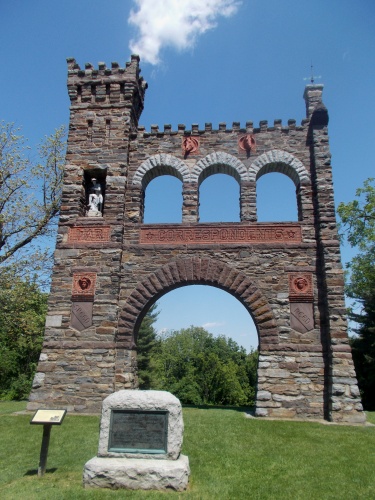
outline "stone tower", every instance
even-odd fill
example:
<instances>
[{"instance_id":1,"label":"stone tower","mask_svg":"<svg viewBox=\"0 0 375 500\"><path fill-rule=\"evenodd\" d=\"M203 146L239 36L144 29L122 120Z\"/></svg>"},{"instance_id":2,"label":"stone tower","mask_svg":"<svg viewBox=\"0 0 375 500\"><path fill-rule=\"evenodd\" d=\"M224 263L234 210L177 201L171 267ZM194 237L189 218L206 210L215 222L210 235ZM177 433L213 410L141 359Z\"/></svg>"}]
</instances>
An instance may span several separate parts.
<instances>
[{"instance_id":1,"label":"stone tower","mask_svg":"<svg viewBox=\"0 0 375 500\"><path fill-rule=\"evenodd\" d=\"M243 129L237 121L229 128L222 122L217 131L207 122L202 130L196 124L189 130L182 124L175 131L167 124L162 131L155 125L148 131L138 125L147 86L140 75L139 57L133 56L124 69L114 62L110 69L100 62L97 70L88 63L82 71L73 58L68 60L68 87L71 104L70 124L63 195L54 268L44 344L28 407L32 409L49 406L66 408L78 412L98 411L104 397L116 390L137 387L136 353L137 333L142 319L150 306L167 291L191 284L204 284L219 287L236 297L252 316L259 335L259 358L256 415L278 418L325 418L332 421L361 422L365 420L361 404L347 335L339 241L336 227L328 134L328 113L322 102L323 85L308 85L305 90L306 117L299 126L291 119L285 127L279 119L270 127L262 120L257 128L249 121ZM234 177L240 185L240 223L199 224L199 187L204 179L215 173L225 173ZM292 179L296 187L299 222L257 223L256 180L269 172L280 172ZM174 175L182 182L181 224L143 224L145 190L150 181L162 174Z\"/></svg>"}]
</instances>

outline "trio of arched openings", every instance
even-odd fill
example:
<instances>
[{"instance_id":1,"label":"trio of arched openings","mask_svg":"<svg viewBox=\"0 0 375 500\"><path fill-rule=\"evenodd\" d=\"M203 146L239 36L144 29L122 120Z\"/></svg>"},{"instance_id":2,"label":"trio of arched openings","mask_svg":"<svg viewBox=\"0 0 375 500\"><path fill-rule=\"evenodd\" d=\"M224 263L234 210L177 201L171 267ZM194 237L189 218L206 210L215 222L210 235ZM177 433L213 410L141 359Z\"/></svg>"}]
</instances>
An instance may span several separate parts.
<instances>
[{"instance_id":1,"label":"trio of arched openings","mask_svg":"<svg viewBox=\"0 0 375 500\"><path fill-rule=\"evenodd\" d=\"M199 201L199 215L197 219L201 222L236 222L242 220L243 210L238 210L238 199L241 205L247 203L246 198L254 200L252 209L255 213L251 221L294 221L303 219L303 186L310 183L309 174L301 161L288 152L274 149L260 155L248 166L232 155L219 151L200 159L191 170L183 161L169 154L160 154L150 157L138 167L131 181L132 186L142 188L145 194L144 223L181 222L181 210L176 209L182 202L181 188L188 185L190 190L196 188ZM274 174L269 177L264 174Z\"/></svg>"}]
</instances>

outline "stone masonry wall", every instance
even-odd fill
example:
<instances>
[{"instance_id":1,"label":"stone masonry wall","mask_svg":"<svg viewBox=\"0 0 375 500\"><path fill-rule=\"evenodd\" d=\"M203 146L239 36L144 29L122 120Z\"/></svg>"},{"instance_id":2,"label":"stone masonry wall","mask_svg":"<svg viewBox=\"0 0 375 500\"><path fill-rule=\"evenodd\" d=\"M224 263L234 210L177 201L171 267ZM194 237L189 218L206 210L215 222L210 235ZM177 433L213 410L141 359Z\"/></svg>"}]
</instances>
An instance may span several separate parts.
<instances>
[{"instance_id":1,"label":"stone masonry wall","mask_svg":"<svg viewBox=\"0 0 375 500\"><path fill-rule=\"evenodd\" d=\"M256 415L278 418L324 418L335 421L364 422L347 335L343 291L343 277L335 218L327 126L328 114L321 100L322 85L308 85L305 92L307 116L299 126L291 119L285 127L279 119L270 128L264 120L256 127L249 121L243 129L236 121L230 129L222 122L216 131L209 123L202 128L194 124L190 131L182 124L175 130L168 124L161 130L155 125L148 131L138 126L146 85L140 76L137 56L123 69L115 62L109 70L102 62L96 70L89 63L82 71L73 59L68 60L68 90L72 102L65 182L44 346L29 403L30 409L51 405L79 412L98 411L103 398L115 390L137 387L136 350L138 329L146 311L162 295L175 288L192 284L204 284L219 287L239 299L254 320L259 334L259 358ZM225 173L234 177L240 185L240 223L199 224L199 188L202 180L216 173ZM256 181L268 172L281 172L295 183L299 221L262 224L256 221ZM182 181L181 224L143 224L145 190L151 179L165 174L173 175ZM88 192L94 178L103 187L104 207L100 217L87 217Z\"/></svg>"}]
</instances>

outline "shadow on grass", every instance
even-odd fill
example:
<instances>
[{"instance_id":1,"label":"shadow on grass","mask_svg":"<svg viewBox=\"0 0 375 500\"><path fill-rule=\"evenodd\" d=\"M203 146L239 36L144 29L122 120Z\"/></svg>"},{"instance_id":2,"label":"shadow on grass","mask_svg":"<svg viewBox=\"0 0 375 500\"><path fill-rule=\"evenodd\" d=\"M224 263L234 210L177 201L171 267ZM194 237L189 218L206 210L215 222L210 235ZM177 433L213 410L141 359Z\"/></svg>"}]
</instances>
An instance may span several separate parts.
<instances>
[{"instance_id":1,"label":"shadow on grass","mask_svg":"<svg viewBox=\"0 0 375 500\"><path fill-rule=\"evenodd\" d=\"M38 474L38 470L36 469L31 469L33 470L29 470L23 475L26 476L36 476ZM57 471L57 468L49 468L47 469L46 470L46 474L50 473L52 474Z\"/></svg>"}]
</instances>

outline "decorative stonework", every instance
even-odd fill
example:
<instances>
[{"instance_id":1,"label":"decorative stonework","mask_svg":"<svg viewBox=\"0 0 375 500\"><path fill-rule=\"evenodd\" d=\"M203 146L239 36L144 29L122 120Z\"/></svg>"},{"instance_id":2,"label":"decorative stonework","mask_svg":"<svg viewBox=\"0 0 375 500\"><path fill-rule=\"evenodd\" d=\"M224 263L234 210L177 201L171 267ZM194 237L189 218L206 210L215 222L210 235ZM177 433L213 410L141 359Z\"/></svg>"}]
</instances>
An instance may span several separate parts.
<instances>
[{"instance_id":1,"label":"decorative stonework","mask_svg":"<svg viewBox=\"0 0 375 500\"><path fill-rule=\"evenodd\" d=\"M191 182L202 182L208 175L208 173L226 173L235 177L238 182L243 182L248 180L248 174L246 166L242 162L232 155L221 151L216 151L199 160L194 167L191 176Z\"/></svg>"},{"instance_id":2,"label":"decorative stonework","mask_svg":"<svg viewBox=\"0 0 375 500\"><path fill-rule=\"evenodd\" d=\"M92 326L93 305L93 301L84 301L78 302L72 302L71 313L71 317L70 326L76 330L81 331Z\"/></svg>"},{"instance_id":3,"label":"decorative stonework","mask_svg":"<svg viewBox=\"0 0 375 500\"><path fill-rule=\"evenodd\" d=\"M138 126L146 85L140 76L139 58L134 55L124 69L114 62L111 69L101 62L97 70L90 65L81 69L74 59L69 60L68 89L71 102L70 125L58 236L44 343L28 408L32 410L50 405L70 411L90 413L99 411L103 399L116 389L135 389L137 385L137 336L141 318L157 299L173 289L192 284L218 287L237 298L253 318L259 338L258 388L255 415L276 418L323 418L337 422L364 422L365 416L362 410L346 329L343 275L335 216L326 109L322 119L321 87L307 86L305 95L307 116L298 126L293 119L284 127L278 119L271 128L263 120L259 125L234 123L230 131L224 123L214 130L209 122L202 128L195 124L189 132L180 124L176 132L166 125L163 133L153 126L150 134ZM279 172L293 179L297 194L292 200L298 207L298 223L257 223L256 180L270 172ZM239 223L199 224L199 187L206 178L217 173L227 174L239 183ZM182 181L182 224L141 225L147 198L146 184L160 175L172 175ZM103 187L104 218L84 216L91 177L96 177ZM72 273L84 274L97 272L100 277L100 295L85 295L86 283L78 284L77 299L72 298ZM184 160L181 141L188 136L199 138L199 153ZM254 135L259 155L250 149L252 159L239 148L238 139L246 134ZM88 121L92 123L93 143L84 139ZM289 273L303 278L289 284Z\"/></svg>"},{"instance_id":4,"label":"decorative stonework","mask_svg":"<svg viewBox=\"0 0 375 500\"><path fill-rule=\"evenodd\" d=\"M264 174L271 172L278 172L283 173L292 179L296 186L302 183L310 181L310 177L302 162L294 156L286 151L274 149L266 152L258 157L251 165L249 169L249 180L254 182L260 178Z\"/></svg>"},{"instance_id":5,"label":"decorative stonework","mask_svg":"<svg viewBox=\"0 0 375 500\"><path fill-rule=\"evenodd\" d=\"M82 300L89 299L93 300L95 293L96 277L96 273L79 273L79 274L73 274L72 297L73 300Z\"/></svg>"},{"instance_id":6,"label":"decorative stonework","mask_svg":"<svg viewBox=\"0 0 375 500\"><path fill-rule=\"evenodd\" d=\"M305 333L313 329L314 329L314 325L313 304L304 302L305 303L299 303L293 302L290 304L291 322L291 328L301 333Z\"/></svg>"},{"instance_id":7,"label":"decorative stonework","mask_svg":"<svg viewBox=\"0 0 375 500\"><path fill-rule=\"evenodd\" d=\"M313 301L313 290L312 273L293 273L289 275L289 298L290 302L309 302Z\"/></svg>"},{"instance_id":8,"label":"decorative stonework","mask_svg":"<svg viewBox=\"0 0 375 500\"><path fill-rule=\"evenodd\" d=\"M71 243L77 242L82 243L86 243L103 242L110 241L110 226L75 226L70 228L69 229L68 238L68 242Z\"/></svg>"},{"instance_id":9,"label":"decorative stonework","mask_svg":"<svg viewBox=\"0 0 375 500\"><path fill-rule=\"evenodd\" d=\"M187 136L182 139L182 150L184 155L195 154L197 154L199 149L199 139L195 137L191 136Z\"/></svg>"},{"instance_id":10,"label":"decorative stonework","mask_svg":"<svg viewBox=\"0 0 375 500\"><path fill-rule=\"evenodd\" d=\"M245 152L249 153L251 150L254 154L256 151L256 142L255 138L253 134L247 134L239 138L238 143L239 150Z\"/></svg>"},{"instance_id":11,"label":"decorative stonework","mask_svg":"<svg viewBox=\"0 0 375 500\"><path fill-rule=\"evenodd\" d=\"M177 177L185 183L190 182L190 173L186 164L174 156L167 154L158 154L150 157L139 166L133 176L132 185L141 186L145 189L149 181L153 178L150 174L151 170L155 169L159 172L168 173Z\"/></svg>"},{"instance_id":12,"label":"decorative stonework","mask_svg":"<svg viewBox=\"0 0 375 500\"><path fill-rule=\"evenodd\" d=\"M140 233L140 244L180 244L226 244L249 243L253 244L270 243L298 243L302 241L301 227L297 224L293 225L286 225L282 224L274 225L263 225L259 224L250 226L235 226L233 224L225 226L223 225L218 226L194 227L187 228L179 226L172 227L154 228L150 226L142 227Z\"/></svg>"}]
</instances>

